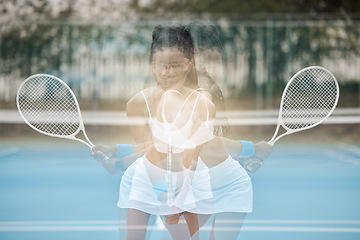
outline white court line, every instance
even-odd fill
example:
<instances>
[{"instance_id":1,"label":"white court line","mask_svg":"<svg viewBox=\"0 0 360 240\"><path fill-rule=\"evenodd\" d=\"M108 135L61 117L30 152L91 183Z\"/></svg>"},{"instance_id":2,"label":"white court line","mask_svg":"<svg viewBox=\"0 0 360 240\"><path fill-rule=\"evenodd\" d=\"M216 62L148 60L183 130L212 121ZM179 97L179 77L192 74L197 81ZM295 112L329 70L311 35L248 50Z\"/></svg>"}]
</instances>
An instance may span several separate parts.
<instances>
[{"instance_id":1,"label":"white court line","mask_svg":"<svg viewBox=\"0 0 360 240\"><path fill-rule=\"evenodd\" d=\"M343 153L339 153L338 151L334 150L332 151L328 151L325 153L324 154L329 157L336 160L346 163L356 166L360 166L360 159L355 157L349 156Z\"/></svg>"},{"instance_id":2,"label":"white court line","mask_svg":"<svg viewBox=\"0 0 360 240\"><path fill-rule=\"evenodd\" d=\"M253 110L235 111L217 112L217 117L227 116L230 125L276 125L278 117L279 110L275 109L270 109L266 110ZM125 111L81 111L85 126L86 125L122 126L128 126L131 124L144 124L144 118L127 118ZM360 108L341 108L335 110L329 118L322 123L324 124L355 124L360 123ZM12 109L0 110L0 123L24 123L24 122L17 110Z\"/></svg>"},{"instance_id":3,"label":"white court line","mask_svg":"<svg viewBox=\"0 0 360 240\"><path fill-rule=\"evenodd\" d=\"M19 152L19 148L11 147L6 147L8 148L0 149L0 158L11 155L12 154Z\"/></svg>"},{"instance_id":4,"label":"white court line","mask_svg":"<svg viewBox=\"0 0 360 240\"><path fill-rule=\"evenodd\" d=\"M9 232L47 231L118 231L120 226L114 225L101 226L95 225L89 226L14 226L0 227L0 232ZM243 226L240 231L252 231L275 232L337 232L358 233L360 232L360 228L334 227L305 227L271 226L260 226L256 227L250 226ZM235 227L218 227L216 231L222 231L226 232L233 231L238 231L239 229ZM131 228L124 226L123 229L145 229L145 227L131 227ZM163 230L163 228L155 227L147 227L148 230ZM201 231L211 231L212 227L203 227Z\"/></svg>"},{"instance_id":5,"label":"white court line","mask_svg":"<svg viewBox=\"0 0 360 240\"><path fill-rule=\"evenodd\" d=\"M342 143L340 143L337 145L339 148L351 153L351 154L358 155L360 156L360 148L359 146L355 146L350 144Z\"/></svg>"},{"instance_id":6,"label":"white court line","mask_svg":"<svg viewBox=\"0 0 360 240\"><path fill-rule=\"evenodd\" d=\"M348 228L328 227L249 227L245 226L240 230L243 231L255 231L276 232L343 232L352 233L356 232L356 233L360 232L360 228ZM217 231L232 231L231 228L224 228L219 230Z\"/></svg>"},{"instance_id":7,"label":"white court line","mask_svg":"<svg viewBox=\"0 0 360 240\"><path fill-rule=\"evenodd\" d=\"M329 151L324 152L325 155L333 159L346 163L356 166L360 166L360 148L357 146L352 145L343 143L339 143L336 147L336 148Z\"/></svg>"},{"instance_id":8,"label":"white court line","mask_svg":"<svg viewBox=\"0 0 360 240\"><path fill-rule=\"evenodd\" d=\"M241 220L232 220L228 219L226 220L222 219L218 219L217 222L222 223L236 223L243 222L246 224L298 224L309 224L314 225L312 224L327 225L360 225L360 220L314 220L298 219L300 220L294 219L246 219L245 221Z\"/></svg>"},{"instance_id":9,"label":"white court line","mask_svg":"<svg viewBox=\"0 0 360 240\"><path fill-rule=\"evenodd\" d=\"M108 225L121 223L120 222L119 220L83 220L81 221L6 221L0 222L0 226L13 225L89 225L94 224L94 225L98 224L99 225L104 224L104 225L108 224Z\"/></svg>"},{"instance_id":10,"label":"white court line","mask_svg":"<svg viewBox=\"0 0 360 240\"><path fill-rule=\"evenodd\" d=\"M106 226L101 225L101 226L92 225L90 226L12 226L0 227L0 232L21 232L26 231L24 232L37 231L44 231L48 232L55 231L62 231L60 232L67 231L118 231L119 227L115 225L113 226L110 225Z\"/></svg>"},{"instance_id":11,"label":"white court line","mask_svg":"<svg viewBox=\"0 0 360 240\"><path fill-rule=\"evenodd\" d=\"M236 223L243 222L246 224L308 224L333 225L331 224L338 225L360 225L360 220L318 220L296 219L248 219L244 220L230 219L217 219L216 221L219 223ZM71 221L6 221L0 222L0 226L15 225L115 225L121 223L126 223L126 220L86 220L76 221Z\"/></svg>"},{"instance_id":12,"label":"white court line","mask_svg":"<svg viewBox=\"0 0 360 240\"><path fill-rule=\"evenodd\" d=\"M360 232L360 227L330 226L321 227L313 226L288 226L289 224L296 225L313 225L317 224L328 225L360 225L360 220L286 220L268 219L264 220L260 219L250 219L245 221L245 226L242 227L241 231L251 231L274 232L345 232L349 233ZM119 221L115 220L107 220L103 221L16 221L0 222L0 232L19 231L118 231L120 227L118 226ZM163 226L156 225L151 227L143 226L137 226L129 227L132 229L144 229L147 227L148 230L164 230ZM238 228L234 227L218 227L217 230L226 232L231 231L238 231ZM281 226L248 226L248 224L276 224ZM235 220L216 220L220 223L233 223L238 222ZM204 231L211 231L212 227L210 226L205 226L201 229ZM120 228L130 228L124 225Z\"/></svg>"},{"instance_id":13,"label":"white court line","mask_svg":"<svg viewBox=\"0 0 360 240\"><path fill-rule=\"evenodd\" d=\"M276 125L277 123L278 118L229 118L228 121L229 125L233 126L248 125ZM335 116L331 116L325 120L320 124L356 124L360 123L360 116L341 116L337 117Z\"/></svg>"},{"instance_id":14,"label":"white court line","mask_svg":"<svg viewBox=\"0 0 360 240\"><path fill-rule=\"evenodd\" d=\"M273 117L277 117L279 114L279 109L266 109L264 110L238 110L234 111L232 110L223 112L221 111L217 112L218 117L219 116L225 116L230 118L235 117L250 117L254 116L263 117L269 117L267 116ZM339 109L335 109L331 116L341 116L348 115L352 116L356 115L360 115L360 108L337 108Z\"/></svg>"}]
</instances>

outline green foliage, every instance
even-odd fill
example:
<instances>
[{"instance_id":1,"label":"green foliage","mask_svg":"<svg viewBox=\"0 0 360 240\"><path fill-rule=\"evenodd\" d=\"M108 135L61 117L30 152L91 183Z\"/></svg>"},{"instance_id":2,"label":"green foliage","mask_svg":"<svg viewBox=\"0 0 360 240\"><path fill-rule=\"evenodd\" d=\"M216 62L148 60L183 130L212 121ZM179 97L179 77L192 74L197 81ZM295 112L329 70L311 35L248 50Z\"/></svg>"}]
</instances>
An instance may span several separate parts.
<instances>
[{"instance_id":1,"label":"green foliage","mask_svg":"<svg viewBox=\"0 0 360 240\"><path fill-rule=\"evenodd\" d=\"M27 1L14 1L19 8L12 18L0 25L0 74L11 75L16 71L16 76L25 77L36 72L68 73L72 66L77 64L82 55L86 55L86 59L110 58L125 62L128 57L136 57L141 61L148 61L148 48L151 41L151 32L155 24L172 22L178 15L172 13L190 13L191 17L182 19L185 25L193 19L202 19L201 14L210 13L209 21L217 27L223 47L225 72L224 80L230 87L229 92L235 95L244 94L244 89L251 94L255 93L267 96L278 93L289 79L299 68L317 64L327 59L343 60L349 57L359 58L360 50L360 30L355 14L360 12L360 2L347 0L295 0L291 1L279 0L255 0L251 1L237 0L208 1L200 0L191 1L187 0L168 1L154 0L143 6L138 5L143 1L133 0L128 8L129 15L136 13L141 21L122 21L106 23L87 15L81 16L78 9L70 1L64 0L64 6L55 14L48 0L39 0L37 5L32 5ZM126 6L118 6L110 1L103 1L98 16L106 15L102 20L112 19L120 8L126 8ZM8 6L12 1L0 2L0 12L4 15L11 13L4 6ZM97 67L94 63L85 70L92 73L80 73L93 76ZM89 7L95 9L100 2L92 1ZM236 73L241 68L247 72L246 76ZM152 13L156 21L147 15L141 15L141 13ZM19 15L20 22L12 22ZM22 11L23 7L27 7L27 11ZM325 13L331 13L331 15L320 15ZM123 78L128 79L130 73Z\"/></svg>"},{"instance_id":2,"label":"green foliage","mask_svg":"<svg viewBox=\"0 0 360 240\"><path fill-rule=\"evenodd\" d=\"M252 17L258 18L259 16L252 16L250 14L263 14L259 15L267 18L267 14L273 14L284 13L288 14L295 13L307 13L311 14L320 13L336 13L340 14L349 13L360 13L360 4L358 1L348 0L254 0L250 1L246 0L220 0L222 1L214 0L187 0L167 1L155 0L146 6L139 6L137 1L133 1L132 7L136 8L140 12L154 13L159 11L162 12L202 13L210 13L231 15L239 17L243 14L245 14L247 18Z\"/></svg>"}]
</instances>

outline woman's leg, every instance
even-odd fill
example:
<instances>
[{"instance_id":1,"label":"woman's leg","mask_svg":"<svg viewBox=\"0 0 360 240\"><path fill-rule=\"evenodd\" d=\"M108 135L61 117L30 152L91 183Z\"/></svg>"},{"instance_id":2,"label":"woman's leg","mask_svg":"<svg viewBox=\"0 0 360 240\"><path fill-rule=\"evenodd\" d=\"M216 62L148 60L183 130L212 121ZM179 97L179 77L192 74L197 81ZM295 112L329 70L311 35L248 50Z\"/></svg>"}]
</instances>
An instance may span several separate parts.
<instances>
[{"instance_id":1,"label":"woman's leg","mask_svg":"<svg viewBox=\"0 0 360 240\"><path fill-rule=\"evenodd\" d=\"M171 236L173 240L188 240L191 238L189 230L186 222L183 216L181 216L180 215L179 220L176 224L170 224L166 223L165 218L166 217L162 217L163 222L166 228Z\"/></svg>"},{"instance_id":2,"label":"woman's leg","mask_svg":"<svg viewBox=\"0 0 360 240\"><path fill-rule=\"evenodd\" d=\"M150 214L134 209L120 209L120 240L135 240L146 239L147 228L148 226Z\"/></svg>"},{"instance_id":3,"label":"woman's leg","mask_svg":"<svg viewBox=\"0 0 360 240\"><path fill-rule=\"evenodd\" d=\"M177 221L174 221L174 224L168 224L166 220L166 218L162 218L165 226L174 240L199 239L201 228L208 221L211 216L212 215L206 215L187 212L183 212ZM170 215L170 217L175 218L175 213L174 215Z\"/></svg>"},{"instance_id":4,"label":"woman's leg","mask_svg":"<svg viewBox=\"0 0 360 240\"><path fill-rule=\"evenodd\" d=\"M243 224L244 220L246 216L246 213L240 213L230 212L228 213L220 213L216 214L214 220L210 239L213 240L225 239L230 240L235 240L237 239ZM224 231L224 228L226 228L226 231Z\"/></svg>"},{"instance_id":5,"label":"woman's leg","mask_svg":"<svg viewBox=\"0 0 360 240\"><path fill-rule=\"evenodd\" d=\"M212 215L210 214L198 214L189 212L185 212L187 213L184 213L184 217L191 236L192 238L190 239L196 240L200 239L201 228L204 226ZM201 239L204 239L204 233L201 234Z\"/></svg>"}]
</instances>

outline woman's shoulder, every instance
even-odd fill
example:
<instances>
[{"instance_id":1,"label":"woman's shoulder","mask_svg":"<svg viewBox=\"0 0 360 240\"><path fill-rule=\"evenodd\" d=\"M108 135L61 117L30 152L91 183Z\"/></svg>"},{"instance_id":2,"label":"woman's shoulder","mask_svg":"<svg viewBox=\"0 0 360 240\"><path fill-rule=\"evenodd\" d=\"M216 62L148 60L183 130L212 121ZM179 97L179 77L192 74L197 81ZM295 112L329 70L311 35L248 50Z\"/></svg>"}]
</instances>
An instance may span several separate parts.
<instances>
[{"instance_id":1,"label":"woman's shoulder","mask_svg":"<svg viewBox=\"0 0 360 240\"><path fill-rule=\"evenodd\" d=\"M200 89L198 90L199 98L199 102L202 107L205 106L211 110L214 110L215 112L215 105L212 100L211 95L207 90Z\"/></svg>"},{"instance_id":2,"label":"woman's shoulder","mask_svg":"<svg viewBox=\"0 0 360 240\"><path fill-rule=\"evenodd\" d=\"M163 91L160 89L156 87L149 87L135 94L127 103L126 110L128 115L138 115L143 114L147 111L147 107L149 107L153 106L156 102L160 94L161 95Z\"/></svg>"},{"instance_id":3,"label":"woman's shoulder","mask_svg":"<svg viewBox=\"0 0 360 240\"><path fill-rule=\"evenodd\" d=\"M146 110L146 98L145 92L149 91L146 89L143 90L137 93L132 97L128 100L126 107L126 111L128 116L140 115L143 114L144 110L145 108Z\"/></svg>"},{"instance_id":4,"label":"woman's shoulder","mask_svg":"<svg viewBox=\"0 0 360 240\"><path fill-rule=\"evenodd\" d=\"M150 99L152 97L152 93L155 91L153 87L149 88L144 89L137 93L128 100L127 105L133 106L133 105L137 106L136 105L145 103L146 99Z\"/></svg>"},{"instance_id":5,"label":"woman's shoulder","mask_svg":"<svg viewBox=\"0 0 360 240\"><path fill-rule=\"evenodd\" d=\"M144 97L143 97L141 92L139 92L134 95L134 96L129 99L127 103L127 107L131 107L135 106L134 107L139 105L140 103L140 106L143 102L144 104Z\"/></svg>"},{"instance_id":6,"label":"woman's shoulder","mask_svg":"<svg viewBox=\"0 0 360 240\"><path fill-rule=\"evenodd\" d=\"M216 108L214 103L212 102L211 97L211 96L207 90L200 88L194 90L196 94L194 94L194 98L197 98L197 101L195 106L197 110L197 111L202 117L200 118L205 118L209 117L211 118L215 118L216 112Z\"/></svg>"},{"instance_id":7,"label":"woman's shoulder","mask_svg":"<svg viewBox=\"0 0 360 240\"><path fill-rule=\"evenodd\" d=\"M201 94L199 98L199 102L198 106L202 112L206 112L206 116L209 116L211 118L215 118L216 113L216 109L215 105L207 95L203 94Z\"/></svg>"}]
</instances>

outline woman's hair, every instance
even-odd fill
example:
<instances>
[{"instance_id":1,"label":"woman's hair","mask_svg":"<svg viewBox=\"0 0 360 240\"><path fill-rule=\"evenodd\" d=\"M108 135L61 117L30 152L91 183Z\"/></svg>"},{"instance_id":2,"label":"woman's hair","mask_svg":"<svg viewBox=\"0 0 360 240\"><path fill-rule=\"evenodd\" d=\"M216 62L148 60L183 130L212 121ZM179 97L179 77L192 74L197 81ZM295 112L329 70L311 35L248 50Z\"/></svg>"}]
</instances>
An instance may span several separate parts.
<instances>
[{"instance_id":1,"label":"woman's hair","mask_svg":"<svg viewBox=\"0 0 360 240\"><path fill-rule=\"evenodd\" d=\"M188 28L193 38L194 44L196 49L200 51L203 50L209 49L216 50L220 52L222 52L222 46L218 31L216 26L212 24L207 24L200 22L196 21L196 22L189 23Z\"/></svg>"},{"instance_id":2,"label":"woman's hair","mask_svg":"<svg viewBox=\"0 0 360 240\"><path fill-rule=\"evenodd\" d=\"M161 25L155 27L152 34L152 42L150 52L150 58L152 62L155 52L164 48L172 47L176 48L185 55L186 58L190 60L194 58L194 45L192 37L189 31L185 26L181 25L169 25L167 26Z\"/></svg>"},{"instance_id":3,"label":"woman's hair","mask_svg":"<svg viewBox=\"0 0 360 240\"><path fill-rule=\"evenodd\" d=\"M221 42L218 31L216 26L211 24L207 24L200 22L196 21L189 24L188 28L193 38L194 43L196 51L200 52L207 50L213 50L218 51L222 55L223 50ZM211 88L206 90L211 94L212 101L215 105L217 110L225 111L225 100L222 92L220 86L215 82L219 79L213 79L210 75L205 68L205 72L202 72L203 79L207 81L206 86L211 86ZM224 118L219 119L220 123L218 127L217 125L214 130L214 134L218 136L226 134L230 128L226 117L222 117Z\"/></svg>"},{"instance_id":4,"label":"woman's hair","mask_svg":"<svg viewBox=\"0 0 360 240\"><path fill-rule=\"evenodd\" d=\"M154 28L152 35L152 41L150 51L150 61L153 62L153 57L156 51L160 51L165 48L176 48L189 60L192 65L191 69L187 76L185 83L186 86L191 87L198 86L198 82L195 65L194 54L194 43L191 35L189 30L185 26L178 24L174 25L159 25Z\"/></svg>"}]
</instances>

